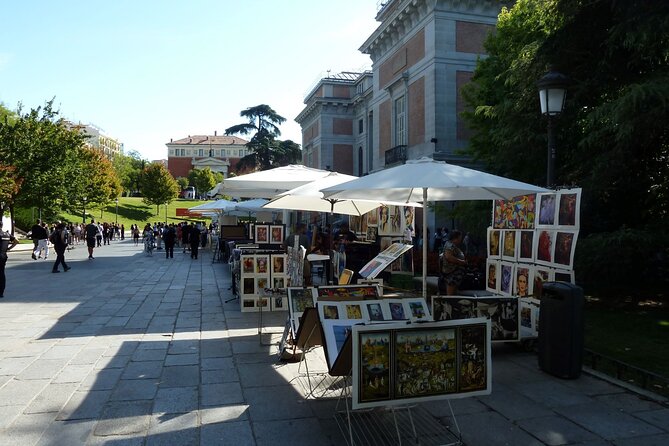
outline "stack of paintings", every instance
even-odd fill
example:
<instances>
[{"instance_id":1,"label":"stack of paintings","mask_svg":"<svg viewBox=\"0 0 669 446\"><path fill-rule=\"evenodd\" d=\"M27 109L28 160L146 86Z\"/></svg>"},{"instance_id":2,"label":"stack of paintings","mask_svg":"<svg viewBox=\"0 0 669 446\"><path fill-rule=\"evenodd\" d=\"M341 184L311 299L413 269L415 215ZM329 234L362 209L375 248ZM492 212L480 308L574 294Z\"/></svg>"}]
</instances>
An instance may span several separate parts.
<instances>
[{"instance_id":1,"label":"stack of paintings","mask_svg":"<svg viewBox=\"0 0 669 446\"><path fill-rule=\"evenodd\" d=\"M375 325L352 325L351 330L353 353L353 386L352 405L353 409L413 403L431 400L490 394L491 387L490 322L481 318L465 321L447 321L422 324L418 326L399 324Z\"/></svg>"}]
</instances>

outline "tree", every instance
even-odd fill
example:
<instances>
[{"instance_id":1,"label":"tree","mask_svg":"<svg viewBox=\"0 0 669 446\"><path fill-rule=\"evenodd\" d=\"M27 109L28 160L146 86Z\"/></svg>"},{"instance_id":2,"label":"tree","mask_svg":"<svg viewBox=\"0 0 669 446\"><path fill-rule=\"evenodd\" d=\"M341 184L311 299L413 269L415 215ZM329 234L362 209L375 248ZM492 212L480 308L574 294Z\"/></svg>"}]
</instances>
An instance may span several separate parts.
<instances>
[{"instance_id":1,"label":"tree","mask_svg":"<svg viewBox=\"0 0 669 446\"><path fill-rule=\"evenodd\" d=\"M167 169L162 164L156 163L152 163L145 167L142 173L140 183L143 196L143 201L147 204L157 206L157 212L159 212L159 205L171 202L178 197L180 190L178 184Z\"/></svg>"},{"instance_id":2,"label":"tree","mask_svg":"<svg viewBox=\"0 0 669 446\"><path fill-rule=\"evenodd\" d=\"M237 170L249 169L254 170L264 170L294 162L302 156L296 156L299 151L299 146L291 141L280 141L276 139L281 134L278 126L287 120L281 116L268 105L262 104L257 106L248 108L240 113L241 116L247 118L249 122L236 125L225 130L226 135L232 135L236 134L245 135L253 134L252 138L245 146L252 152L240 159L237 165Z\"/></svg>"},{"instance_id":3,"label":"tree","mask_svg":"<svg viewBox=\"0 0 669 446\"><path fill-rule=\"evenodd\" d=\"M211 170L208 166L203 169L192 169L188 175L190 184L194 186L198 195L203 196L214 187L217 183Z\"/></svg>"},{"instance_id":4,"label":"tree","mask_svg":"<svg viewBox=\"0 0 669 446\"><path fill-rule=\"evenodd\" d=\"M176 180L181 190L182 190L186 189L189 185L189 181L188 178L182 177L178 177Z\"/></svg>"},{"instance_id":5,"label":"tree","mask_svg":"<svg viewBox=\"0 0 669 446\"><path fill-rule=\"evenodd\" d=\"M139 191L139 180L146 161L142 159L140 154L135 151L130 151L126 154L118 154L113 158L112 163L124 191L128 195Z\"/></svg>"}]
</instances>

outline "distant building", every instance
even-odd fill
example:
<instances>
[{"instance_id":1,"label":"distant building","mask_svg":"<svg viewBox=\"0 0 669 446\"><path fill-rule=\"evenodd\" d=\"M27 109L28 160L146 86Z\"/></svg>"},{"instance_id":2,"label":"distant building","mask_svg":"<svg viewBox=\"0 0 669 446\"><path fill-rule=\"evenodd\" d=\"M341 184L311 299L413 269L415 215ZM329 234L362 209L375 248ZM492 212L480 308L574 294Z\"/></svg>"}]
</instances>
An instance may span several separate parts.
<instances>
[{"instance_id":1,"label":"distant building","mask_svg":"<svg viewBox=\"0 0 669 446\"><path fill-rule=\"evenodd\" d=\"M89 137L83 142L86 146L99 151L109 159L111 160L115 156L119 154L123 154L123 144L117 139L108 135L100 128L92 124L76 124L68 121L67 125L71 128L76 128Z\"/></svg>"},{"instance_id":2,"label":"distant building","mask_svg":"<svg viewBox=\"0 0 669 446\"><path fill-rule=\"evenodd\" d=\"M390 0L383 3L376 16L379 26L360 48L361 53L369 54L373 62L372 70L358 73L343 72L322 78L305 97L305 107L295 119L302 127L303 163L309 167L325 168L356 175L361 175L424 156L431 156L456 164L470 163L458 151L466 147L470 133L459 114L466 108L460 91L471 79L478 58L484 55L483 42L488 33L494 30L497 17L504 3L496 0Z\"/></svg>"},{"instance_id":3,"label":"distant building","mask_svg":"<svg viewBox=\"0 0 669 446\"><path fill-rule=\"evenodd\" d=\"M166 159L161 159L157 160L154 160L150 162L153 164L158 164L163 165L166 169L168 166L168 160Z\"/></svg>"},{"instance_id":4,"label":"distant building","mask_svg":"<svg viewBox=\"0 0 669 446\"><path fill-rule=\"evenodd\" d=\"M186 177L191 169L203 169L208 166L212 172L220 172L227 178L230 171L235 169L237 162L243 157L250 153L246 147L248 141L235 136L218 136L216 131L213 136L207 135L195 135L166 143L168 149L167 168L174 177Z\"/></svg>"}]
</instances>

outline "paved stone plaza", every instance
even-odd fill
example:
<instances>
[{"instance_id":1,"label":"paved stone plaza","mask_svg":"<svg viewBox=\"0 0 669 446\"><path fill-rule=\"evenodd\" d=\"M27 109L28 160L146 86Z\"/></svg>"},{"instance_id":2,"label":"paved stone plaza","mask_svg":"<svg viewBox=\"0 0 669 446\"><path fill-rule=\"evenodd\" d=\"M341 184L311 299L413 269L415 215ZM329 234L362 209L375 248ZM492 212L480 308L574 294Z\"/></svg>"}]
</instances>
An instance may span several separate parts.
<instances>
[{"instance_id":1,"label":"paved stone plaza","mask_svg":"<svg viewBox=\"0 0 669 446\"><path fill-rule=\"evenodd\" d=\"M32 261L28 251L11 252L7 268L7 289L0 303L0 445L27 446L99 445L338 445L346 443L334 419L336 399L305 400L303 381L296 380L298 364L277 364L274 346L261 345L257 332L257 314L239 312L239 302L223 303L231 297L228 265L212 262L208 252L195 261L177 249L174 259L168 261L160 250L147 258L130 240L95 249L95 260L89 260L82 244L66 255L71 272L51 274L52 261ZM511 346L503 345L493 350L493 392L490 396L452 401L464 442L468 445L669 445L669 409L664 405L588 375L572 382L554 378L538 370L536 356ZM447 403L439 402L421 405L440 423L452 426ZM270 330L279 331L286 314L271 314L267 320ZM319 350L310 358L312 370L324 368Z\"/></svg>"}]
</instances>

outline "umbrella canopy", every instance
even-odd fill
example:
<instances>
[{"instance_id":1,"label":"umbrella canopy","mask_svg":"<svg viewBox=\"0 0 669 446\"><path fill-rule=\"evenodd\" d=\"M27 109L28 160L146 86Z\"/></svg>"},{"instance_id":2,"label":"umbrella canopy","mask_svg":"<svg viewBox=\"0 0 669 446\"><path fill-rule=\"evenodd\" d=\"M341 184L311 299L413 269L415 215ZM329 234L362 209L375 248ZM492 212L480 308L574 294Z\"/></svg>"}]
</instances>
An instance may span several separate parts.
<instances>
[{"instance_id":1,"label":"umbrella canopy","mask_svg":"<svg viewBox=\"0 0 669 446\"><path fill-rule=\"evenodd\" d=\"M361 200L339 199L335 198L327 199L323 197L322 189L356 179L358 177L333 172L326 176L315 180L309 183L280 194L266 204L264 208L325 212L350 215L362 215L380 206L382 203L378 201Z\"/></svg>"},{"instance_id":2,"label":"umbrella canopy","mask_svg":"<svg viewBox=\"0 0 669 446\"><path fill-rule=\"evenodd\" d=\"M223 199L218 200L201 204L188 209L190 213L191 212L195 212L199 213L204 212L208 212L225 211L229 206L237 204L231 201Z\"/></svg>"},{"instance_id":3,"label":"umbrella canopy","mask_svg":"<svg viewBox=\"0 0 669 446\"><path fill-rule=\"evenodd\" d=\"M264 171L261 171L235 177L225 179L220 192L229 195L239 197L262 198L272 198L278 194L295 188L308 183L314 180L329 175L329 171L311 168L300 165L288 165Z\"/></svg>"},{"instance_id":4,"label":"umbrella canopy","mask_svg":"<svg viewBox=\"0 0 669 446\"><path fill-rule=\"evenodd\" d=\"M329 198L342 198L353 199L357 198L385 200L400 202L421 201L424 209L428 201L479 200L507 199L526 194L548 192L547 189L505 178L427 158L408 161L403 165L387 169L344 183L323 189L324 197ZM422 230L423 238L423 297L427 296L427 244L426 240L427 222L424 211Z\"/></svg>"},{"instance_id":5,"label":"umbrella canopy","mask_svg":"<svg viewBox=\"0 0 669 446\"><path fill-rule=\"evenodd\" d=\"M265 199L254 199L238 202L233 202L230 211L252 212L258 212L267 211L262 207L269 202Z\"/></svg>"}]
</instances>

